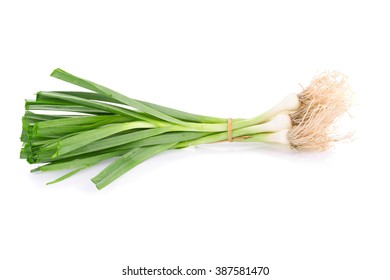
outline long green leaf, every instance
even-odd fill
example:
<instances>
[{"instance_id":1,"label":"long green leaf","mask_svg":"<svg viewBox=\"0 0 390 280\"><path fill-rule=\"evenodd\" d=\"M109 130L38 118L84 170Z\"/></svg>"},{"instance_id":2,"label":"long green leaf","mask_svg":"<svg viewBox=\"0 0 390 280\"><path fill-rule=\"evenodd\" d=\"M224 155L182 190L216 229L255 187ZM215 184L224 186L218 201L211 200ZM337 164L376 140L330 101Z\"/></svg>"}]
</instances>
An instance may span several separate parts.
<instances>
[{"instance_id":1,"label":"long green leaf","mask_svg":"<svg viewBox=\"0 0 390 280\"><path fill-rule=\"evenodd\" d=\"M25 109L28 110L45 110L54 111L71 112L75 112L89 114L101 115L102 114L108 114L110 113L104 111L86 107L85 106L71 105L65 105L67 106L61 105L52 105L38 104L34 104L28 103L30 104L26 104Z\"/></svg>"},{"instance_id":2,"label":"long green leaf","mask_svg":"<svg viewBox=\"0 0 390 280\"><path fill-rule=\"evenodd\" d=\"M47 185L49 185L57 183L62 181L68 178L69 178L74 175L80 171L89 167L91 166L82 166L78 168L69 172L62 176L58 178L53 181L47 183Z\"/></svg>"},{"instance_id":3,"label":"long green leaf","mask_svg":"<svg viewBox=\"0 0 390 280\"><path fill-rule=\"evenodd\" d=\"M168 132L170 133L166 133L159 135L155 136L146 138L126 144L122 146L121 146L117 148L125 149L129 149L137 147L150 146L165 144L168 144L174 142L179 142L197 139L205 136L210 135L210 133L204 132Z\"/></svg>"},{"instance_id":4,"label":"long green leaf","mask_svg":"<svg viewBox=\"0 0 390 280\"><path fill-rule=\"evenodd\" d=\"M139 101L135 99L130 98L115 91L90 81L81 78L68 73L61 69L57 69L52 72L51 76L62 80L82 87L93 91L99 93L103 94L109 97L117 100L121 102L134 108L163 120L170 122L175 124L186 125L186 123L178 119L172 117L150 107Z\"/></svg>"},{"instance_id":5,"label":"long green leaf","mask_svg":"<svg viewBox=\"0 0 390 280\"><path fill-rule=\"evenodd\" d=\"M132 142L151 137L156 135L163 134L171 129L168 127L165 128L152 128L140 131L133 132L120 135L114 135L110 137L93 142L86 146L82 147L67 154L62 156L68 157L66 156L74 156L82 154L89 153L116 147L121 146L121 150L125 149L127 147L122 147L124 145Z\"/></svg>"},{"instance_id":6,"label":"long green leaf","mask_svg":"<svg viewBox=\"0 0 390 280\"><path fill-rule=\"evenodd\" d=\"M105 125L109 124L127 122L132 121L132 118L112 115L106 116L83 116L71 118L54 120L39 122L34 124L33 132L35 136L42 137L54 137L52 136L60 137L72 133L89 130Z\"/></svg>"},{"instance_id":7,"label":"long green leaf","mask_svg":"<svg viewBox=\"0 0 390 280\"><path fill-rule=\"evenodd\" d=\"M84 146L88 145L88 144L98 140L123 131L140 128L151 128L155 125L145 122L136 121L138 122L121 123L117 124L112 124L86 131L81 132L73 136L60 140L56 143L48 146L42 149L43 151L52 149L53 147L57 147L57 152L52 156L54 157L62 155L70 152Z\"/></svg>"},{"instance_id":8,"label":"long green leaf","mask_svg":"<svg viewBox=\"0 0 390 280\"><path fill-rule=\"evenodd\" d=\"M101 101L108 102L125 105L125 104L117 100L105 95L98 93L94 92L74 91L43 91L46 93L59 93L68 95L80 98L91 100L96 100ZM50 100L50 98L45 96L37 95L37 100L42 100L42 101L46 100Z\"/></svg>"},{"instance_id":9,"label":"long green leaf","mask_svg":"<svg viewBox=\"0 0 390 280\"><path fill-rule=\"evenodd\" d=\"M25 111L25 113L24 118L25 118L33 123L36 122L51 120L63 119L68 118L77 117L80 115L54 115L40 114L34 113L30 111Z\"/></svg>"},{"instance_id":10,"label":"long green leaf","mask_svg":"<svg viewBox=\"0 0 390 280\"><path fill-rule=\"evenodd\" d=\"M113 114L118 114L123 116L127 116L147 121L151 121L151 119L145 116L141 113L128 109L119 107L114 105L103 103L96 101L68 95L62 93L54 92L39 92L36 96L44 96L64 100L87 107L107 112Z\"/></svg>"},{"instance_id":11,"label":"long green leaf","mask_svg":"<svg viewBox=\"0 0 390 280\"><path fill-rule=\"evenodd\" d=\"M148 102L137 100L141 103L170 116L174 117L178 119L190 122L203 123L226 123L227 119L225 118L218 118L214 117L195 114L189 113L182 111L159 105Z\"/></svg>"},{"instance_id":12,"label":"long green leaf","mask_svg":"<svg viewBox=\"0 0 390 280\"><path fill-rule=\"evenodd\" d=\"M110 121L114 118L116 118L119 116L111 115L108 116L106 115L102 116L78 116L70 118L65 118L43 121L38 123L40 128L55 127L61 126L78 125L83 125L94 124L94 123L109 119ZM131 121L132 119L127 118L124 120Z\"/></svg>"},{"instance_id":13,"label":"long green leaf","mask_svg":"<svg viewBox=\"0 0 390 280\"><path fill-rule=\"evenodd\" d=\"M185 121L192 122L215 123L225 123L227 118L217 118L209 116L194 114L167 107L148 102L136 99L135 100L151 108L161 112L172 117ZM93 92L68 91L57 91L57 93L61 93L81 98L92 100L96 100L103 101L120 104L126 104L122 102L108 96L101 94ZM43 95L42 97L38 96L38 100L43 99L41 100L46 100Z\"/></svg>"},{"instance_id":14,"label":"long green leaf","mask_svg":"<svg viewBox=\"0 0 390 280\"><path fill-rule=\"evenodd\" d=\"M113 162L97 175L92 180L96 186L99 190L103 188L128 171L149 158L157 154L169 149L173 147L177 143L170 143L170 144L136 148L128 152Z\"/></svg>"},{"instance_id":15,"label":"long green leaf","mask_svg":"<svg viewBox=\"0 0 390 280\"><path fill-rule=\"evenodd\" d=\"M54 171L70 169L77 169L81 167L88 166L90 166L101 161L123 154L123 152L117 151L115 152L107 153L100 155L87 157L85 158L79 158L67 161L50 163L39 167L36 169L43 172L48 171Z\"/></svg>"}]
</instances>

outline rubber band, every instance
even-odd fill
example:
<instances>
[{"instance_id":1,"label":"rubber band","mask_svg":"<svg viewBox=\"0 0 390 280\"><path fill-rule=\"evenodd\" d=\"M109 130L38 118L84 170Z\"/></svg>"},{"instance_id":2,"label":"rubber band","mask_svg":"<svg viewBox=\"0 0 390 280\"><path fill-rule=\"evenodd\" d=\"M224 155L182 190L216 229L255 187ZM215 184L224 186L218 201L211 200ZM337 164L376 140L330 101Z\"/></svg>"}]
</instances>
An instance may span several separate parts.
<instances>
[{"instance_id":1,"label":"rubber band","mask_svg":"<svg viewBox=\"0 0 390 280\"><path fill-rule=\"evenodd\" d=\"M232 133L233 135L232 131L233 129L232 120L233 119L229 118L227 120L227 138L228 142L233 142L233 137Z\"/></svg>"}]
</instances>

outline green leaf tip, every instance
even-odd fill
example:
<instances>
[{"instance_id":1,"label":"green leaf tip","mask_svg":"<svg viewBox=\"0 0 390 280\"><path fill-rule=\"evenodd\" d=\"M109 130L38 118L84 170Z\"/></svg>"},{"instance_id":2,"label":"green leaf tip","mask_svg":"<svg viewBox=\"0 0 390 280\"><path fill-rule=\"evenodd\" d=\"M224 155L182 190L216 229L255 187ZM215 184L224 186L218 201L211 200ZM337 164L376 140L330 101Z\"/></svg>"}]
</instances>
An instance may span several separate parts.
<instances>
[{"instance_id":1,"label":"green leaf tip","mask_svg":"<svg viewBox=\"0 0 390 280\"><path fill-rule=\"evenodd\" d=\"M65 71L60 68L55 68L57 69L54 69L50 75L52 77L57 77L55 76L59 73L66 73L66 71Z\"/></svg>"}]
</instances>

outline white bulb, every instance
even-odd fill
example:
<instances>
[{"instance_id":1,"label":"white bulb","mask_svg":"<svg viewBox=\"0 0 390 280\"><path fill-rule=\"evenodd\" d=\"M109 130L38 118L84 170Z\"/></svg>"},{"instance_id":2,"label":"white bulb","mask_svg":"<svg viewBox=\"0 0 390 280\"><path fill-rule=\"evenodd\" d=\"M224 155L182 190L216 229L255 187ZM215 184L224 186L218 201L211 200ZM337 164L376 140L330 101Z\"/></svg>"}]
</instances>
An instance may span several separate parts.
<instances>
[{"instance_id":1,"label":"white bulb","mask_svg":"<svg viewBox=\"0 0 390 280\"><path fill-rule=\"evenodd\" d=\"M283 129L283 130L273 133L269 134L266 139L266 142L283 144L287 145L290 144L290 143L288 139L288 133L289 129Z\"/></svg>"},{"instance_id":2,"label":"white bulb","mask_svg":"<svg viewBox=\"0 0 390 280\"><path fill-rule=\"evenodd\" d=\"M275 132L284 129L288 129L292 127L292 124L291 119L289 115L285 113L281 113L283 114L279 114L273 118L269 121L260 125L259 127L261 127L261 132Z\"/></svg>"},{"instance_id":3,"label":"white bulb","mask_svg":"<svg viewBox=\"0 0 390 280\"><path fill-rule=\"evenodd\" d=\"M295 111L299 109L300 103L298 96L299 95L294 94L290 94L288 95L271 110L275 113L276 113L288 111Z\"/></svg>"}]
</instances>

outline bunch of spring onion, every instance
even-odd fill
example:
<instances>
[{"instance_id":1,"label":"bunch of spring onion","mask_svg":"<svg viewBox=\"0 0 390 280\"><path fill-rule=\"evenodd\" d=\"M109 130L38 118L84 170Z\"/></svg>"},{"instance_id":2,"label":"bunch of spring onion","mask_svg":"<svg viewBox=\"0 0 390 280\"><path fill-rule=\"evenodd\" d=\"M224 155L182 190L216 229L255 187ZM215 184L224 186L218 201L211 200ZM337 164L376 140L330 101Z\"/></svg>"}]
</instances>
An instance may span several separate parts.
<instances>
[{"instance_id":1,"label":"bunch of spring onion","mask_svg":"<svg viewBox=\"0 0 390 280\"><path fill-rule=\"evenodd\" d=\"M321 151L326 149L341 137L336 133L334 125L338 118L349 109L350 91L346 79L342 74L335 72L323 73L314 78L309 86L303 89L301 93L289 95L278 104L266 112L249 119L227 119L193 114L130 98L106 87L70 74L60 69L55 69L51 76L84 88L84 91L41 91L36 94L36 100L26 100L23 122L21 158L25 159L32 164L43 164L31 171L46 171L69 170L65 175L50 183L55 183L63 180L86 168L96 165L110 158L115 158L110 164L92 179L98 189L101 189L128 171L149 158L170 149L178 149L195 145L225 141L275 143L288 146L297 151ZM50 113L44 114L32 111L37 111Z\"/></svg>"}]
</instances>

